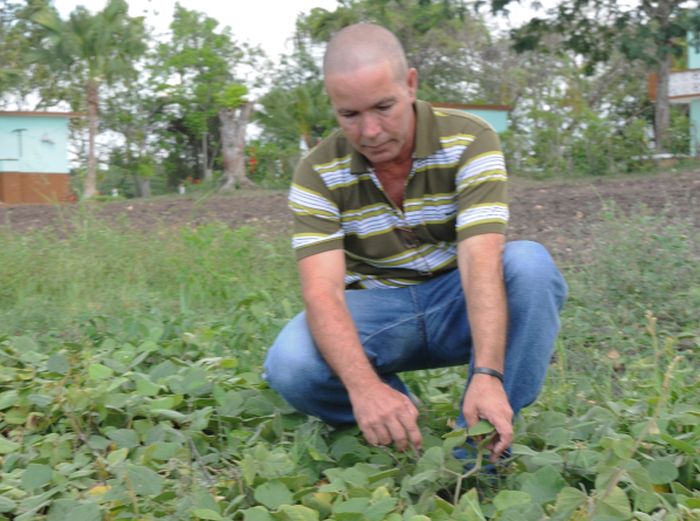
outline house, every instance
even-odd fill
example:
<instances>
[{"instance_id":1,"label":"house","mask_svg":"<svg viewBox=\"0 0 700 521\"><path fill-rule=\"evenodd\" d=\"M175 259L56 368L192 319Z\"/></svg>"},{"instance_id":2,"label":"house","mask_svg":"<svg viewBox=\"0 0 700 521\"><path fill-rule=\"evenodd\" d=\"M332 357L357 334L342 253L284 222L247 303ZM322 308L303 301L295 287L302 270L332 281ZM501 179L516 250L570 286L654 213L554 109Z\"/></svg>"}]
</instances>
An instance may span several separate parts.
<instances>
[{"instance_id":1,"label":"house","mask_svg":"<svg viewBox=\"0 0 700 521\"><path fill-rule=\"evenodd\" d=\"M496 132L501 133L505 131L509 127L508 114L512 107L500 105L475 105L452 103L433 102L431 105L436 108L446 108L460 110L464 111L479 117L484 120L492 126Z\"/></svg>"},{"instance_id":2,"label":"house","mask_svg":"<svg viewBox=\"0 0 700 521\"><path fill-rule=\"evenodd\" d=\"M70 171L68 157L69 118L80 117L80 114L67 112L0 112L0 203L16 204L33 203L65 202L73 199L70 187Z\"/></svg>"}]
</instances>

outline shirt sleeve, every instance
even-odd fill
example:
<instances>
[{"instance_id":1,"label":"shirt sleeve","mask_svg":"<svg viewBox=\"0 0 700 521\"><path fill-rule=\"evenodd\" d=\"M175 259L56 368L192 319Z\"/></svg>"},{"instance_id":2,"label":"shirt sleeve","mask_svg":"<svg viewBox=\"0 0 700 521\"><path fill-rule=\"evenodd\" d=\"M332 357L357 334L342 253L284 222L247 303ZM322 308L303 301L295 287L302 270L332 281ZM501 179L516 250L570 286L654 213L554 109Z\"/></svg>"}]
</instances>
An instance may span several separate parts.
<instances>
[{"instance_id":1,"label":"shirt sleeve","mask_svg":"<svg viewBox=\"0 0 700 521\"><path fill-rule=\"evenodd\" d=\"M488 128L481 131L463 154L456 177L456 185L458 208L456 227L458 241L477 235L487 233L498 233L505 234L509 215L506 184L507 178L505 163L498 136L493 129Z\"/></svg>"},{"instance_id":2,"label":"shirt sleeve","mask_svg":"<svg viewBox=\"0 0 700 521\"><path fill-rule=\"evenodd\" d=\"M344 235L340 222L340 212L328 189L321 178L306 158L300 162L295 171L289 193L288 203L293 215L293 230L292 245L298 260L321 252L339 249L343 249Z\"/></svg>"}]
</instances>

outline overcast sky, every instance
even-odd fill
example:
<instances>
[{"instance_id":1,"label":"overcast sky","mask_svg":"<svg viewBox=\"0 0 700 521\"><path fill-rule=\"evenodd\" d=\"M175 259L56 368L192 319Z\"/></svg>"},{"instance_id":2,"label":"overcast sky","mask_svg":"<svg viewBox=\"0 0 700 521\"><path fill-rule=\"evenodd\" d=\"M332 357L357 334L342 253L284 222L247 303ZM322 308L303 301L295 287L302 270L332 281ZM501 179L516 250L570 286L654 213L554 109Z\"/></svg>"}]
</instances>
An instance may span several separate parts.
<instances>
[{"instance_id":1,"label":"overcast sky","mask_svg":"<svg viewBox=\"0 0 700 521\"><path fill-rule=\"evenodd\" d=\"M180 4L187 9L200 11L217 20L222 27L227 25L231 28L236 41L260 45L271 58L291 50L289 39L294 32L296 16L300 13L310 11L314 6L333 10L337 4L336 0L230 0L226 1L202 0L179 0ZM130 6L130 15L135 16L145 15L148 24L154 27L156 33L164 33L172 19L176 0L127 0ZM55 0L54 4L64 18L78 5L83 5L93 12L101 10L106 5L106 0Z\"/></svg>"},{"instance_id":2,"label":"overcast sky","mask_svg":"<svg viewBox=\"0 0 700 521\"><path fill-rule=\"evenodd\" d=\"M337 0L179 0L180 4L187 9L201 11L218 20L221 26L230 26L236 40L261 46L269 56L274 58L280 54L291 50L290 38L294 32L296 16L300 13L306 13L315 7L321 7L332 11L337 5ZM172 19L176 0L127 0L130 6L130 14L134 16L145 15L149 25L153 26L157 34L165 32ZM66 17L77 5L83 5L93 12L101 10L105 6L106 0L54 0L54 4L59 11L62 17ZM533 14L532 10L514 3L510 20L499 17L499 27L506 27L509 23L517 23L526 19ZM554 4L555 0L539 0L541 4L550 5ZM523 0L519 3L529 6L533 1Z\"/></svg>"}]
</instances>

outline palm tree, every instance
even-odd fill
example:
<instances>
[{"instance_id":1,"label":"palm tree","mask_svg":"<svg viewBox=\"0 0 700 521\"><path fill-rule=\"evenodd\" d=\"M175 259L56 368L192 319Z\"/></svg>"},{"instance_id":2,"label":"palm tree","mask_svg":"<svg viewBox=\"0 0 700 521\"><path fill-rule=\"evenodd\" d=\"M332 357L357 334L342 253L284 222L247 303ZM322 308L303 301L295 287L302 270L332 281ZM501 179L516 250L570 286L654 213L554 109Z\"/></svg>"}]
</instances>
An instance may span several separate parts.
<instances>
[{"instance_id":1,"label":"palm tree","mask_svg":"<svg viewBox=\"0 0 700 521\"><path fill-rule=\"evenodd\" d=\"M103 83L109 85L121 79L125 79L135 74L134 61L146 51L143 17L128 17L128 5L125 0L109 0L104 9L94 15L83 6L79 6L72 12L67 20L62 20L53 7L45 8L32 15L32 20L43 28L43 45L38 54L40 60L53 66L59 74L72 80L77 79L82 84L83 94L82 100L87 109L88 123L88 155L83 197L89 198L97 194L97 162L95 150L95 139L98 131L99 117L100 88Z\"/></svg>"}]
</instances>

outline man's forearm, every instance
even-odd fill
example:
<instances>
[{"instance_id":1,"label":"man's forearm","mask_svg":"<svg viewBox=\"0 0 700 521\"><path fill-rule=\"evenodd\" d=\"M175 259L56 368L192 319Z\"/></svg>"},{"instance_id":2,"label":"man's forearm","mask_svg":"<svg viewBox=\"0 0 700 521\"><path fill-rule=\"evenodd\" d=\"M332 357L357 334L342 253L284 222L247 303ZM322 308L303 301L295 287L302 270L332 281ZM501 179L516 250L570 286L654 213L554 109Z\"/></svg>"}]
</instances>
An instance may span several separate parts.
<instances>
[{"instance_id":1,"label":"man's forearm","mask_svg":"<svg viewBox=\"0 0 700 521\"><path fill-rule=\"evenodd\" d=\"M486 367L503 372L507 331L507 306L502 263L502 243L498 240L483 242L484 251L473 251L474 246L460 243L460 265L461 277L467 303L468 315L471 330L474 362L476 367Z\"/></svg>"},{"instance_id":2,"label":"man's forearm","mask_svg":"<svg viewBox=\"0 0 700 521\"><path fill-rule=\"evenodd\" d=\"M342 297L334 295L312 296L306 301L307 318L311 332L323 357L351 394L356 390L365 388L369 385L381 382L363 350L355 325Z\"/></svg>"}]
</instances>

